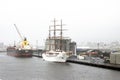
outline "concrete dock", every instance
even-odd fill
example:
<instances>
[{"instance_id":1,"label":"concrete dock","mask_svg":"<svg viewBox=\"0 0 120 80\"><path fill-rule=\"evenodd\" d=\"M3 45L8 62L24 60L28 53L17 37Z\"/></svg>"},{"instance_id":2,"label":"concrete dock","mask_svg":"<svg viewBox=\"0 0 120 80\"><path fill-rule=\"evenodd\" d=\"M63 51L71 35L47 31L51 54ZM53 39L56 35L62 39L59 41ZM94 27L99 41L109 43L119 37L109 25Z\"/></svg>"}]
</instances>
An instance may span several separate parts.
<instances>
[{"instance_id":1,"label":"concrete dock","mask_svg":"<svg viewBox=\"0 0 120 80\"><path fill-rule=\"evenodd\" d=\"M78 57L74 56L69 58L68 57L67 62L79 64L82 64L90 66L98 67L105 68L109 69L116 70L120 71L120 65L118 65L107 63L103 63L103 61L97 60L98 61L94 60L96 61L88 60L81 60L76 58ZM43 53L35 53L33 56L42 58L41 54Z\"/></svg>"},{"instance_id":2,"label":"concrete dock","mask_svg":"<svg viewBox=\"0 0 120 80\"><path fill-rule=\"evenodd\" d=\"M66 61L69 62L74 63L87 65L90 66L98 67L110 69L116 70L120 71L120 65L113 64L100 62L99 59L97 62L88 60L80 60L75 57L71 57L73 58L70 58Z\"/></svg>"}]
</instances>

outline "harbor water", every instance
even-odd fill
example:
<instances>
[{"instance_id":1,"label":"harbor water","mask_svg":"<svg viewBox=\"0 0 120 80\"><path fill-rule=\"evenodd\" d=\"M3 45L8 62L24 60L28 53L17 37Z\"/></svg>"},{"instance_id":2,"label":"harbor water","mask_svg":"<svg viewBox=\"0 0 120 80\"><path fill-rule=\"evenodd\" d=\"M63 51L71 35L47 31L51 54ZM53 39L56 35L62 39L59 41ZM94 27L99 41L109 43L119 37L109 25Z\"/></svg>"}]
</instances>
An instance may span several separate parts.
<instances>
[{"instance_id":1,"label":"harbor water","mask_svg":"<svg viewBox=\"0 0 120 80\"><path fill-rule=\"evenodd\" d=\"M84 65L80 64L68 63L70 62L64 63L56 63L44 61L43 62L42 58L35 57L25 58L20 58L9 56L6 55L6 52L2 52L4 53L0 53L0 80L120 80L120 71L113 70L101 68L89 66Z\"/></svg>"}]
</instances>

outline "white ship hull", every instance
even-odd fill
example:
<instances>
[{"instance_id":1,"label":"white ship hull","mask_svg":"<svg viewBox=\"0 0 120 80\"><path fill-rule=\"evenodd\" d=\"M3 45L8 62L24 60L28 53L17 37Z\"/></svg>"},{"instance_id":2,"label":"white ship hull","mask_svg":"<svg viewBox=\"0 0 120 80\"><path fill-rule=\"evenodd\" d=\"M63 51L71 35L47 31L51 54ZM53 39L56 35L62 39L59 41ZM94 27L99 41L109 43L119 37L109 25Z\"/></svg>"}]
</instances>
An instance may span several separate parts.
<instances>
[{"instance_id":1,"label":"white ship hull","mask_svg":"<svg viewBox=\"0 0 120 80\"><path fill-rule=\"evenodd\" d=\"M58 55L56 55L53 53L52 55L47 53L48 54L44 53L42 54L43 60L47 61L56 62L66 62L67 58L67 55L66 55L62 53L58 53Z\"/></svg>"}]
</instances>

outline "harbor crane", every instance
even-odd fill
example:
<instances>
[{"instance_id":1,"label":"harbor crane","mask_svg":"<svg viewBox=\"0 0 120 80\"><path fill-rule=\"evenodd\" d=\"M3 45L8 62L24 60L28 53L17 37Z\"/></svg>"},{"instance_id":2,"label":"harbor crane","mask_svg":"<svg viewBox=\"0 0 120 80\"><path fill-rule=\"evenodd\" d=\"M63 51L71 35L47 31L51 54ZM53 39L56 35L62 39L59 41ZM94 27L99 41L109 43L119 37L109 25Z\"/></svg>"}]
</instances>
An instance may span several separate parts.
<instances>
[{"instance_id":1,"label":"harbor crane","mask_svg":"<svg viewBox=\"0 0 120 80\"><path fill-rule=\"evenodd\" d=\"M23 39L23 38L18 29L15 23L14 25L15 27L17 32L19 35L21 39L22 41Z\"/></svg>"}]
</instances>

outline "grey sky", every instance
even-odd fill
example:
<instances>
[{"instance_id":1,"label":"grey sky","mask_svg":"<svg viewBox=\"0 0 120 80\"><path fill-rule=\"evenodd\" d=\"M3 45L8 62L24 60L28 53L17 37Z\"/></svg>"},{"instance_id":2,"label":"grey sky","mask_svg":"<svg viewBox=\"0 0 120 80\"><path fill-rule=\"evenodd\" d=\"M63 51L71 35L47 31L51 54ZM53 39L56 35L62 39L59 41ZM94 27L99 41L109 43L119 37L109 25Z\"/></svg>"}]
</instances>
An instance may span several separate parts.
<instances>
[{"instance_id":1,"label":"grey sky","mask_svg":"<svg viewBox=\"0 0 120 80\"><path fill-rule=\"evenodd\" d=\"M38 40L38 42L40 45L44 45L44 41L48 35L48 29L50 24L52 24L51 19L52 21L55 17L57 20L61 20L62 19L64 24L66 24L65 28L66 28L69 30L65 32L65 35L69 36L72 40L77 42L77 43L90 41L95 42L93 41L97 42L104 41L102 42L115 41L119 41L120 39L120 35L119 37L120 31L119 32L120 28L120 0L0 0L0 39L1 37L0 42L4 42L6 44L12 44L14 40L15 41L18 42L20 39L17 33L13 24L16 24L20 31L22 35L27 37L31 43L32 44L36 44L36 40Z\"/></svg>"}]
</instances>

